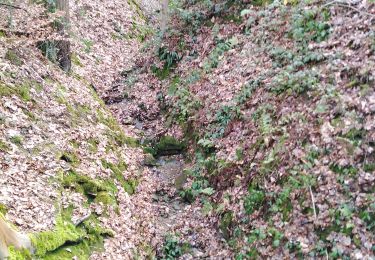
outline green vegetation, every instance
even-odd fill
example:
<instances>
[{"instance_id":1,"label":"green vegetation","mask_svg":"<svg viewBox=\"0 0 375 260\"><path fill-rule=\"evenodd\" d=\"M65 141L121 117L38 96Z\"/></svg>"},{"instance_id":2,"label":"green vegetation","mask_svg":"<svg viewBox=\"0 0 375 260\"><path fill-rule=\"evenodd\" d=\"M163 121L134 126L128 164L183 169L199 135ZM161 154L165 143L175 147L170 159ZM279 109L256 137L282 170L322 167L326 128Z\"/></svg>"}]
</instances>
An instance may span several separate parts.
<instances>
[{"instance_id":1,"label":"green vegetation","mask_svg":"<svg viewBox=\"0 0 375 260\"><path fill-rule=\"evenodd\" d=\"M126 180L123 174L127 167L126 163L122 161L120 161L116 164L102 160L102 164L104 168L112 170L113 176L121 185L127 193L131 195L135 193L138 182L136 179L130 179Z\"/></svg>"},{"instance_id":2,"label":"green vegetation","mask_svg":"<svg viewBox=\"0 0 375 260\"><path fill-rule=\"evenodd\" d=\"M8 210L8 208L5 204L1 203L0 204L0 216L2 216L6 214Z\"/></svg>"},{"instance_id":3,"label":"green vegetation","mask_svg":"<svg viewBox=\"0 0 375 260\"><path fill-rule=\"evenodd\" d=\"M80 161L80 160L78 156L75 152L69 151L65 151L60 154L62 155L59 155L59 159L67 162L74 166L75 166L79 165Z\"/></svg>"},{"instance_id":4,"label":"green vegetation","mask_svg":"<svg viewBox=\"0 0 375 260\"><path fill-rule=\"evenodd\" d=\"M84 175L80 175L73 170L70 170L63 174L62 179L62 186L65 188L74 189L74 190L83 194L88 197L89 201L102 202L103 204L110 205L116 204L115 194L117 191L115 186L108 180L100 180L92 179Z\"/></svg>"},{"instance_id":5,"label":"green vegetation","mask_svg":"<svg viewBox=\"0 0 375 260\"><path fill-rule=\"evenodd\" d=\"M11 247L8 248L9 256L7 259L12 260L31 260L33 259L31 254L28 250L24 249L18 250L11 246Z\"/></svg>"},{"instance_id":6,"label":"green vegetation","mask_svg":"<svg viewBox=\"0 0 375 260\"><path fill-rule=\"evenodd\" d=\"M183 249L181 246L181 244L176 237L172 236L167 236L165 239L163 249L163 258L161 259L170 260L176 259L179 257L183 254Z\"/></svg>"},{"instance_id":7,"label":"green vegetation","mask_svg":"<svg viewBox=\"0 0 375 260\"><path fill-rule=\"evenodd\" d=\"M14 50L8 50L5 55L5 59L9 60L13 65L19 66L23 65L23 62Z\"/></svg>"},{"instance_id":8,"label":"green vegetation","mask_svg":"<svg viewBox=\"0 0 375 260\"><path fill-rule=\"evenodd\" d=\"M30 93L31 83L25 83L22 85L21 85L14 87L8 86L4 84L0 83L0 97L7 96L17 95L19 98L25 102L31 101L32 99Z\"/></svg>"},{"instance_id":9,"label":"green vegetation","mask_svg":"<svg viewBox=\"0 0 375 260\"><path fill-rule=\"evenodd\" d=\"M105 237L113 235L112 231L101 228L99 223L96 217L92 216L77 225L73 224L70 219L72 209L71 207L59 213L56 219L56 224L53 230L32 234L31 237L32 243L35 248L35 256L44 259L70 259L74 257L78 257L81 259L87 259L93 251L97 251L103 249L103 240Z\"/></svg>"},{"instance_id":10,"label":"green vegetation","mask_svg":"<svg viewBox=\"0 0 375 260\"><path fill-rule=\"evenodd\" d=\"M107 133L107 134L116 144L121 146L126 145L130 147L136 147L139 145L137 140L135 138L131 137L125 135L121 127L116 120L112 115L106 115L100 110L97 111L98 121L101 123L105 125L110 129Z\"/></svg>"},{"instance_id":11,"label":"green vegetation","mask_svg":"<svg viewBox=\"0 0 375 260\"><path fill-rule=\"evenodd\" d=\"M167 78L169 76L170 72L177 64L182 58L177 52L168 50L166 47L160 47L157 52L157 55L162 63L163 61L163 66L160 68L155 65L154 64L151 68L152 71L158 78L163 79Z\"/></svg>"},{"instance_id":12,"label":"green vegetation","mask_svg":"<svg viewBox=\"0 0 375 260\"><path fill-rule=\"evenodd\" d=\"M0 151L2 152L6 152L10 149L9 145L1 140L0 141Z\"/></svg>"},{"instance_id":13,"label":"green vegetation","mask_svg":"<svg viewBox=\"0 0 375 260\"><path fill-rule=\"evenodd\" d=\"M290 35L297 41L307 42L312 41L320 42L326 39L329 35L330 25L326 22L330 17L329 12L325 10L323 11L317 8L314 9L306 10L297 9L298 11L292 15L292 26L290 31Z\"/></svg>"},{"instance_id":14,"label":"green vegetation","mask_svg":"<svg viewBox=\"0 0 375 260\"><path fill-rule=\"evenodd\" d=\"M245 209L247 214L251 214L256 210L257 210L264 204L265 200L265 192L257 188L250 187L249 190L249 195L246 196L244 202L244 207Z\"/></svg>"},{"instance_id":15,"label":"green vegetation","mask_svg":"<svg viewBox=\"0 0 375 260\"><path fill-rule=\"evenodd\" d=\"M153 147L155 152L155 155L169 155L176 154L180 153L185 149L186 145L184 142L179 141L174 138L170 136L164 136L162 137L161 137L158 143Z\"/></svg>"},{"instance_id":16,"label":"green vegetation","mask_svg":"<svg viewBox=\"0 0 375 260\"><path fill-rule=\"evenodd\" d=\"M23 137L21 136L16 135L11 137L10 136L10 140L13 144L20 145L21 145L23 141Z\"/></svg>"}]
</instances>

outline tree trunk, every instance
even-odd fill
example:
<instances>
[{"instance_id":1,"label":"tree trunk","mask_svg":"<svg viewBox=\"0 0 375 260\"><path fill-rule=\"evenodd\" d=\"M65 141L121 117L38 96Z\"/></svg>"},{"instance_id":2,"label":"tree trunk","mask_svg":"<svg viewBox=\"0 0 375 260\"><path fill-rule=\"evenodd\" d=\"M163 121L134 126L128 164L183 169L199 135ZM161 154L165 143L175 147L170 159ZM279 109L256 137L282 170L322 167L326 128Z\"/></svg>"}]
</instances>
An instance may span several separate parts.
<instances>
[{"instance_id":1,"label":"tree trunk","mask_svg":"<svg viewBox=\"0 0 375 260\"><path fill-rule=\"evenodd\" d=\"M167 29L169 17L168 6L168 0L162 0L161 21L161 32L163 37Z\"/></svg>"},{"instance_id":2,"label":"tree trunk","mask_svg":"<svg viewBox=\"0 0 375 260\"><path fill-rule=\"evenodd\" d=\"M71 59L70 42L67 40L61 40L55 43L58 48L58 61L60 66L65 72L69 72L71 68ZM57 10L62 11L65 13L64 18L63 16L62 28L59 28L63 35L64 31L69 30L70 16L69 0L57 0L56 2L56 6Z\"/></svg>"},{"instance_id":3,"label":"tree trunk","mask_svg":"<svg viewBox=\"0 0 375 260\"><path fill-rule=\"evenodd\" d=\"M57 10L64 11L65 13L65 22L68 23L69 23L70 19L70 14L69 9L70 11L69 4L69 0L57 0L56 2L56 6Z\"/></svg>"}]
</instances>

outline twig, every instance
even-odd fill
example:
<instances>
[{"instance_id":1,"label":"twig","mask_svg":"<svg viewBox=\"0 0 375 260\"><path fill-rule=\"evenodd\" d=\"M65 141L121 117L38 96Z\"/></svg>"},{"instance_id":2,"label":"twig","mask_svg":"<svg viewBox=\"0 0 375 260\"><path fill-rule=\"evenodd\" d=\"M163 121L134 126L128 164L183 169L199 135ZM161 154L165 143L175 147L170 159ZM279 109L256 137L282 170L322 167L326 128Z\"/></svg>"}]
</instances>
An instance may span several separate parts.
<instances>
[{"instance_id":1,"label":"twig","mask_svg":"<svg viewBox=\"0 0 375 260\"><path fill-rule=\"evenodd\" d=\"M334 4L338 6L344 7L357 11L359 13L365 14L374 18L375 18L375 15L371 13L364 11L361 10L357 8L345 3L346 2L342 2L340 1L335 0L330 2L329 2L321 6L321 8L324 8L330 5L334 5Z\"/></svg>"},{"instance_id":2,"label":"twig","mask_svg":"<svg viewBox=\"0 0 375 260\"><path fill-rule=\"evenodd\" d=\"M309 190L312 202L314 215L315 220L317 220L317 216L315 204L315 200L314 196L312 192L311 186L309 184Z\"/></svg>"},{"instance_id":3,"label":"twig","mask_svg":"<svg viewBox=\"0 0 375 260\"><path fill-rule=\"evenodd\" d=\"M12 30L3 28L0 28L0 32L3 33L8 36L9 34L13 34L19 36L26 36L26 37L30 36L30 33L29 32L17 31Z\"/></svg>"},{"instance_id":4,"label":"twig","mask_svg":"<svg viewBox=\"0 0 375 260\"><path fill-rule=\"evenodd\" d=\"M91 214L91 212L89 213L81 218L82 219L79 219L73 223L76 227L77 226L83 222L90 218Z\"/></svg>"},{"instance_id":5,"label":"twig","mask_svg":"<svg viewBox=\"0 0 375 260\"><path fill-rule=\"evenodd\" d=\"M26 12L27 13L29 13L27 9L26 11L26 9L19 6L17 6L10 4L4 3L0 3L0 6L4 6L9 7L16 9L22 10Z\"/></svg>"}]
</instances>

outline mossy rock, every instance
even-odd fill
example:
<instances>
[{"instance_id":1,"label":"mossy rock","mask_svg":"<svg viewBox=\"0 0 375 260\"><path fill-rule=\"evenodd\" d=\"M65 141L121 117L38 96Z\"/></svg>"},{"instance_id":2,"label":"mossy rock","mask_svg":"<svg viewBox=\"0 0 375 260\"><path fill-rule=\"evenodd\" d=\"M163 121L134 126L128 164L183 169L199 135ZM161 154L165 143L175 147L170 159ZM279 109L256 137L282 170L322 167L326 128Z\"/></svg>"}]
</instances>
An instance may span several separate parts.
<instances>
[{"instance_id":1,"label":"mossy rock","mask_svg":"<svg viewBox=\"0 0 375 260\"><path fill-rule=\"evenodd\" d=\"M173 155L182 153L185 149L186 148L186 144L170 136L163 136L159 141L154 147L155 150L157 155L158 156Z\"/></svg>"},{"instance_id":2,"label":"mossy rock","mask_svg":"<svg viewBox=\"0 0 375 260\"><path fill-rule=\"evenodd\" d=\"M67 188L74 188L78 192L80 192L85 195L91 200L93 199L95 201L99 194L104 195L100 192L103 192L110 196L114 202L115 200L113 195L116 191L115 185L108 182L101 180L92 179L86 176L79 175L75 171L71 170L64 174L62 181L62 185Z\"/></svg>"},{"instance_id":3,"label":"mossy rock","mask_svg":"<svg viewBox=\"0 0 375 260\"><path fill-rule=\"evenodd\" d=\"M143 165L151 167L153 166L157 166L157 162L155 158L152 154L148 153L147 154L146 152L145 157L143 161Z\"/></svg>"},{"instance_id":4,"label":"mossy rock","mask_svg":"<svg viewBox=\"0 0 375 260\"><path fill-rule=\"evenodd\" d=\"M68 242L71 243L78 242L84 238L85 234L82 230L78 230L71 222L64 220L61 216L57 219L56 228L52 231L45 231L31 236L32 243L35 249L35 255L40 257L45 256L47 252L51 252L57 249L62 246Z\"/></svg>"},{"instance_id":5,"label":"mossy rock","mask_svg":"<svg viewBox=\"0 0 375 260\"><path fill-rule=\"evenodd\" d=\"M92 215L86 220L76 226L70 221L72 208L70 207L64 210L57 218L55 228L50 231L46 231L30 235L31 237L32 243L35 249L35 259L71 259L75 258L84 259L88 259L93 251L99 251L104 249L104 237L113 236L113 231L102 228L96 214ZM26 258L14 258L17 259L28 259Z\"/></svg>"},{"instance_id":6,"label":"mossy rock","mask_svg":"<svg viewBox=\"0 0 375 260\"><path fill-rule=\"evenodd\" d=\"M95 203L101 203L105 205L112 205L116 204L116 200L114 198L110 193L103 191L99 192L98 193L94 200Z\"/></svg>"},{"instance_id":7,"label":"mossy rock","mask_svg":"<svg viewBox=\"0 0 375 260\"><path fill-rule=\"evenodd\" d=\"M128 194L133 195L135 192L138 185L138 180L134 179L130 179L123 182L122 181L122 185L124 189Z\"/></svg>"},{"instance_id":8,"label":"mossy rock","mask_svg":"<svg viewBox=\"0 0 375 260\"><path fill-rule=\"evenodd\" d=\"M0 217L2 215L6 215L6 214L8 210L8 208L5 204L1 203L0 204Z\"/></svg>"}]
</instances>

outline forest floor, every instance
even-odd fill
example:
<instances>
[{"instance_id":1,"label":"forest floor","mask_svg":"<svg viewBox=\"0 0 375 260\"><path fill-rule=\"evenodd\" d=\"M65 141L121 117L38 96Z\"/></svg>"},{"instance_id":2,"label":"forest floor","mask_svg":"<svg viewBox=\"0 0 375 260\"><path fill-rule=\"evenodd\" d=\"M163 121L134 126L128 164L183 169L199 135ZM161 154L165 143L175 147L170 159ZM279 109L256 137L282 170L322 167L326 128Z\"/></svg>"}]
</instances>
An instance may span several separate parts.
<instances>
[{"instance_id":1,"label":"forest floor","mask_svg":"<svg viewBox=\"0 0 375 260\"><path fill-rule=\"evenodd\" d=\"M171 6L170 26L163 36L158 30L158 1L101 1L82 0L71 2L70 25L63 32L58 29L64 22L49 1L41 3L15 2L20 9L0 6L0 32L0 212L21 231L29 233L35 246L35 257L43 259L228 259L280 258L373 259L375 251L374 223L375 219L375 73L375 34L374 29L375 3L364 1L347 4L312 2L274 2L261 7L246 1L192 1L184 5ZM67 74L59 67L60 43L69 38L72 66ZM10 249L14 260L20 254L27 260L27 253Z\"/></svg>"}]
</instances>

